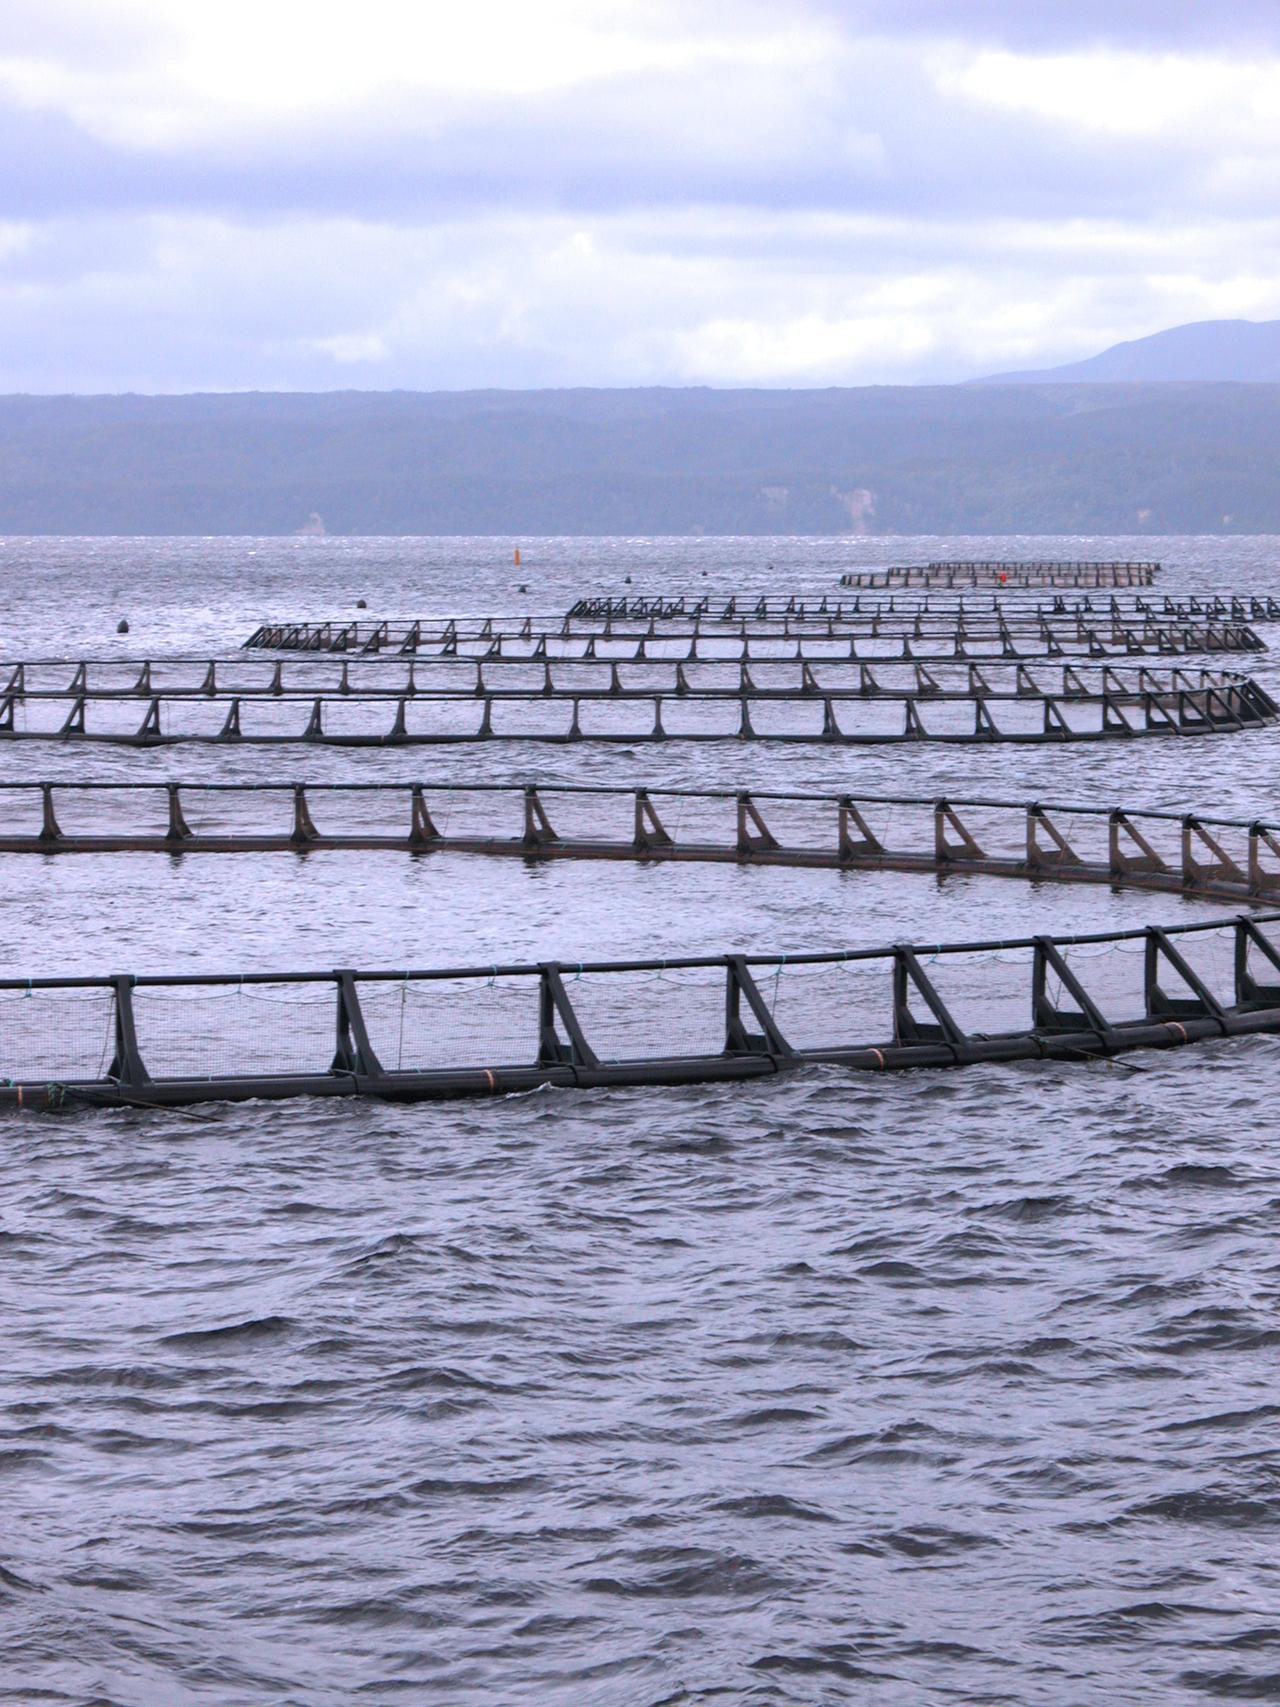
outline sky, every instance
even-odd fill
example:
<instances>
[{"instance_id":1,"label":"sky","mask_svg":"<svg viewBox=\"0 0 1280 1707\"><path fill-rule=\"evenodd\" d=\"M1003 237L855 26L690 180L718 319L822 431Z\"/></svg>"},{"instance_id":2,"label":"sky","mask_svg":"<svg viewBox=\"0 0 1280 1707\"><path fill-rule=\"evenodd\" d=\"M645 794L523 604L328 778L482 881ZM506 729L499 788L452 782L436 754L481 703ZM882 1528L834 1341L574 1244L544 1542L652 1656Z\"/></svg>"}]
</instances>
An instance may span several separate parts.
<instances>
[{"instance_id":1,"label":"sky","mask_svg":"<svg viewBox=\"0 0 1280 1707\"><path fill-rule=\"evenodd\" d=\"M937 382L1079 358L1115 342L1193 319L1280 317L1280 0L650 0L3 0L0 28L0 391L75 392L622 385L811 386Z\"/></svg>"}]
</instances>

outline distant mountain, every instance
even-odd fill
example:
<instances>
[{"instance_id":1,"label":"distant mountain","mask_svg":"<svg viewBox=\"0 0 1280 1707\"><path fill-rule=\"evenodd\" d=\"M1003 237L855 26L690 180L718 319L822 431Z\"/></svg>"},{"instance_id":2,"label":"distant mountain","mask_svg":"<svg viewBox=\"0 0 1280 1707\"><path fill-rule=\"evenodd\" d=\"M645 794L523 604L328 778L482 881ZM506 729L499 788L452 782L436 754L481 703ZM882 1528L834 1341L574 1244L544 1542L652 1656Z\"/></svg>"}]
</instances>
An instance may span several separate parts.
<instances>
[{"instance_id":1,"label":"distant mountain","mask_svg":"<svg viewBox=\"0 0 1280 1707\"><path fill-rule=\"evenodd\" d=\"M913 386L798 391L677 389L0 398L0 534L274 534L477 535L1031 533L1280 533L1280 384ZM10 576L21 560L6 552Z\"/></svg>"},{"instance_id":2,"label":"distant mountain","mask_svg":"<svg viewBox=\"0 0 1280 1707\"><path fill-rule=\"evenodd\" d=\"M1280 320L1257 322L1238 319L1188 323L1135 340L1119 343L1092 357L1054 368L1003 373L969 382L980 385L1064 383L1203 382L1280 382Z\"/></svg>"}]
</instances>

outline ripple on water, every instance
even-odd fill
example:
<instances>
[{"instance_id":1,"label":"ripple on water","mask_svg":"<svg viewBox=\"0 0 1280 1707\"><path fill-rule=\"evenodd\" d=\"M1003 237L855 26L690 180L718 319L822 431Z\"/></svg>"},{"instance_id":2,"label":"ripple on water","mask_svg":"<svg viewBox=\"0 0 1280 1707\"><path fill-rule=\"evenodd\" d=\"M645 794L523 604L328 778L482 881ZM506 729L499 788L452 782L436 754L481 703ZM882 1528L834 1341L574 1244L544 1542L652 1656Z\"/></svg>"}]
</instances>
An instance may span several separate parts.
<instances>
[{"instance_id":1,"label":"ripple on water","mask_svg":"<svg viewBox=\"0 0 1280 1707\"><path fill-rule=\"evenodd\" d=\"M605 1707L703 1702L1077 1705L1280 1697L1276 1354L1279 1049L1263 1038L1168 1053L1131 1071L1044 1064L867 1081L827 1068L754 1085L527 1096L440 1107L261 1105L211 1109L200 1125L137 1110L9 1122L0 1156L0 1479L4 1492L2 1701L148 1707L350 1707L352 1701ZM753 946L910 934L977 916L994 931L1064 901L1007 885L941 886L887 884L603 871L439 862L99 862L10 862L0 922L10 964L161 958L293 953L317 964L496 956L515 922L521 947L581 959L586 944ZM464 582L478 607L511 601L509 551L489 541L343 542L27 542L7 596L16 633L44 623L49 648L98 646L127 598L139 650L227 644L268 612L343 602L356 581L374 609L439 603ZM494 750L485 776L762 787L1036 795L1266 812L1278 733L1218 741L1066 752L967 750L841 754L706 748L692 771L675 743L633 754ZM776 574L813 584L885 544L847 540L537 543L538 596L562 606L571 587L712 571L711 586ZM315 751L290 756L290 777L474 775L474 756ZM1269 541L1168 542L1171 575L1243 588L1272 574ZM93 754L101 776L254 775L262 754ZM1151 542L1056 542L1053 554L1141 554ZM44 758L56 775L84 772L86 756L62 747ZM0 764L29 775L30 751L7 748Z\"/></svg>"}]
</instances>

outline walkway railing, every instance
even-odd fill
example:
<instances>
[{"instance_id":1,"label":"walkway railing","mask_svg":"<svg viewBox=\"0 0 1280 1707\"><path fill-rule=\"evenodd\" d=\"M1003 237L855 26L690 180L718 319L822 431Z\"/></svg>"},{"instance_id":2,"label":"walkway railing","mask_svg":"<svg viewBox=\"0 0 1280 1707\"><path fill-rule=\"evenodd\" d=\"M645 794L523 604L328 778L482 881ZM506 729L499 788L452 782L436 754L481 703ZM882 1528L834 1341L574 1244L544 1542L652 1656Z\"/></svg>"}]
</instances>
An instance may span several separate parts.
<instances>
[{"instance_id":1,"label":"walkway railing","mask_svg":"<svg viewBox=\"0 0 1280 1707\"><path fill-rule=\"evenodd\" d=\"M768 687L742 671L729 686L693 684L677 665L667 688L623 683L615 673L596 688L546 677L541 687L435 690L415 684L381 691L240 693L216 686L155 690L143 700L136 692L15 689L0 694L0 740L104 742L142 747L187 743L322 743L345 746L432 745L495 741L642 743L733 739L854 745L928 741L948 743L1042 743L1236 732L1263 727L1280 715L1280 708L1257 683L1233 672L1202 672L1193 686L1185 673L1140 672L1127 680L1110 671L1089 684L1075 672L1060 691L1046 690L1028 671L1008 689L989 689L979 672L951 686L927 671L910 684L889 685L865 667L844 687L820 679L806 666L798 686Z\"/></svg>"},{"instance_id":2,"label":"walkway railing","mask_svg":"<svg viewBox=\"0 0 1280 1707\"><path fill-rule=\"evenodd\" d=\"M1263 642L1247 623L1132 611L999 611L874 611L761 619L609 616L599 619L567 618L557 625L495 620L401 620L280 623L260 626L243 644L248 649L333 653L379 653L499 656L710 657L731 655L734 643L745 656L778 655L777 647L794 642L801 657L818 644L842 642L849 658L930 656L962 658L1023 657L1068 653L1085 656L1263 650Z\"/></svg>"},{"instance_id":3,"label":"walkway railing","mask_svg":"<svg viewBox=\"0 0 1280 1707\"><path fill-rule=\"evenodd\" d=\"M1251 905L1280 899L1280 823L1116 807L1111 809L973 798L612 787L472 785L448 783L45 782L0 783L0 852L58 853L136 851L169 853L352 850L438 851L537 859L568 858L739 863L836 869L884 869L1106 884Z\"/></svg>"},{"instance_id":4,"label":"walkway railing","mask_svg":"<svg viewBox=\"0 0 1280 1707\"><path fill-rule=\"evenodd\" d=\"M858 588L886 588L907 587L950 588L995 586L1030 587L1098 588L1143 587L1151 585L1161 570L1159 562L1055 560L941 560L919 565L894 566L881 570L849 572L841 576L841 585Z\"/></svg>"},{"instance_id":5,"label":"walkway railing","mask_svg":"<svg viewBox=\"0 0 1280 1707\"><path fill-rule=\"evenodd\" d=\"M815 1064L872 1072L1025 1060L1076 1060L1280 1029L1280 913L1161 929L874 948L827 954L749 955L430 969L0 980L0 1104L31 1109L113 1104L144 1106L296 1095L364 1095L409 1099L518 1092L544 1085L593 1087L744 1079Z\"/></svg>"}]
</instances>

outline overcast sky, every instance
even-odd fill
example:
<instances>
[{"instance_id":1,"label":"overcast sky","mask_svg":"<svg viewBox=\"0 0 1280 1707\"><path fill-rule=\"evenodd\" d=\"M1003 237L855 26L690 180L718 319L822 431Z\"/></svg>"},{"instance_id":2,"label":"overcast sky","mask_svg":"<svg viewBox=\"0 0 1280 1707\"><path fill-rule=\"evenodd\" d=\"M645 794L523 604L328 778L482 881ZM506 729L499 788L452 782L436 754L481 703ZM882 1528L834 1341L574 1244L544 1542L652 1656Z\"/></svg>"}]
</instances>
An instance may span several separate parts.
<instances>
[{"instance_id":1,"label":"overcast sky","mask_svg":"<svg viewBox=\"0 0 1280 1707\"><path fill-rule=\"evenodd\" d=\"M4 0L0 10L0 389L49 392L655 384L814 385L940 380L1067 359L1185 320L1280 315L1280 0L730 0Z\"/></svg>"}]
</instances>

